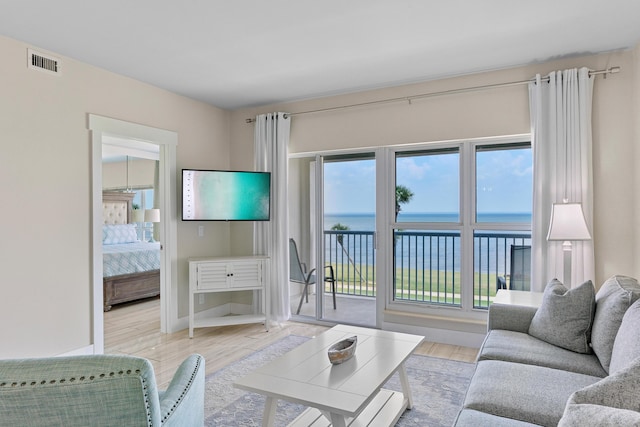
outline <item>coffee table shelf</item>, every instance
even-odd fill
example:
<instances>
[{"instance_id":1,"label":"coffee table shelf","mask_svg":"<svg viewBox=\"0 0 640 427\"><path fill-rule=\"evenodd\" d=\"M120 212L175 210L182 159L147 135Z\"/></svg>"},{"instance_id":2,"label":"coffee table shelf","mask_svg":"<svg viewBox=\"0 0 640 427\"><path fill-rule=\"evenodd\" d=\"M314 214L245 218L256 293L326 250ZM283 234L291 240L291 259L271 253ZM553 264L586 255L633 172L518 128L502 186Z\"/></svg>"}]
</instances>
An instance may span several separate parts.
<instances>
[{"instance_id":1,"label":"coffee table shelf","mask_svg":"<svg viewBox=\"0 0 640 427\"><path fill-rule=\"evenodd\" d=\"M407 408L407 401L404 397L403 393L385 389L381 389L368 406L358 415L356 419L347 419L346 424L351 427L375 425L376 426L390 426L395 425L402 414ZM289 427L327 427L331 426L331 422L316 408L309 408L291 423L290 422Z\"/></svg>"}]
</instances>

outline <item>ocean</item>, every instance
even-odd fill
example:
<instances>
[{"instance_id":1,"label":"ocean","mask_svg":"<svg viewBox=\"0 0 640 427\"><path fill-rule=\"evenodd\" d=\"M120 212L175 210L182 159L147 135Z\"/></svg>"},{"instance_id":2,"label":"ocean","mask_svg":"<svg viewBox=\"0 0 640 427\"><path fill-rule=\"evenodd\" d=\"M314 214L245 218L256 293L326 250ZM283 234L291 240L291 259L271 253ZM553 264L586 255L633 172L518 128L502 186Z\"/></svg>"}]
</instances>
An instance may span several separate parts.
<instances>
[{"instance_id":1,"label":"ocean","mask_svg":"<svg viewBox=\"0 0 640 427\"><path fill-rule=\"evenodd\" d=\"M375 214L371 213L342 213L340 214L326 214L324 217L325 230L330 230L332 226L338 223L347 226L353 231L375 231ZM458 214L452 213L438 213L434 214L418 213L408 213L400 212L398 216L398 222L458 222ZM478 215L478 222L513 223L531 223L531 213L488 213Z\"/></svg>"},{"instance_id":2,"label":"ocean","mask_svg":"<svg viewBox=\"0 0 640 427\"><path fill-rule=\"evenodd\" d=\"M446 233L440 237L435 237L439 232L427 232L423 231L414 233L405 229L396 240L396 267L427 269L434 268L460 272L460 255L461 246L459 233ZM341 237L342 245L336 243L337 234L325 235L325 260L338 263L343 262L342 254L346 253L356 264L361 263L372 265L375 253L372 249L373 239L371 232L375 231L375 214L327 214L324 218L325 230L330 230L336 223L347 227L350 232L370 232L365 234L346 234ZM482 232L474 238L474 260L475 270L492 273L504 272L508 264L511 245L530 245L529 231L517 232L498 231L494 232ZM491 223L531 223L530 213L492 213L478 215L478 222ZM399 212L398 222L458 222L458 214L420 214ZM514 238L514 234L521 235Z\"/></svg>"}]
</instances>

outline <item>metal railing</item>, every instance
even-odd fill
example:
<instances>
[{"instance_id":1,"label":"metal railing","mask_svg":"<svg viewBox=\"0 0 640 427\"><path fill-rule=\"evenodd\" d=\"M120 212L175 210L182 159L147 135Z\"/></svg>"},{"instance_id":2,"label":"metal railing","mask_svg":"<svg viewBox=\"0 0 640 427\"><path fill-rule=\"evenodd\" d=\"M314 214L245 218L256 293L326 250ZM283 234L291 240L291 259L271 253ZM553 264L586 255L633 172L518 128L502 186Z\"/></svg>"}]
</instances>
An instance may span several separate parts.
<instances>
[{"instance_id":1,"label":"metal railing","mask_svg":"<svg viewBox=\"0 0 640 427\"><path fill-rule=\"evenodd\" d=\"M325 231L325 263L333 266L336 277L337 293L346 295L375 297L375 267L374 232L370 231Z\"/></svg>"},{"instance_id":2,"label":"metal railing","mask_svg":"<svg viewBox=\"0 0 640 427\"><path fill-rule=\"evenodd\" d=\"M460 306L460 267L462 246L459 231L395 231L394 236L395 277L394 292L396 300ZM325 264L333 266L336 277L336 292L341 295L374 297L376 293L376 284L374 238L374 231L347 231L329 230L324 232ZM497 231L491 232L477 231L474 235L474 307L486 308L497 291L497 277L509 275L510 251L511 245L530 245L530 232ZM326 291L331 291L328 284Z\"/></svg>"},{"instance_id":3,"label":"metal railing","mask_svg":"<svg viewBox=\"0 0 640 427\"><path fill-rule=\"evenodd\" d=\"M530 232L476 232L474 236L474 307L479 308L484 308L488 307L498 288L498 277L505 277L511 274L510 269L511 246L518 246L531 245L531 236Z\"/></svg>"}]
</instances>

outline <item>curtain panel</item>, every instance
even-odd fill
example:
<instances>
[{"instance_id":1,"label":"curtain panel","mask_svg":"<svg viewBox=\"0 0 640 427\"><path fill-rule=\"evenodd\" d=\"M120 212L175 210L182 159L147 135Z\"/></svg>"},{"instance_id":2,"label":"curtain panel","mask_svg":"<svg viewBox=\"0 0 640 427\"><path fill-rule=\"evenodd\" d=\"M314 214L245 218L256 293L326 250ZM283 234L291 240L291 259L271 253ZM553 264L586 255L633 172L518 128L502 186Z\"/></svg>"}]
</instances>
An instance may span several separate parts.
<instances>
[{"instance_id":1,"label":"curtain panel","mask_svg":"<svg viewBox=\"0 0 640 427\"><path fill-rule=\"evenodd\" d=\"M271 171L271 220L267 222L256 222L254 226L254 239L253 246L255 255L268 255L271 259L270 295L271 302L270 312L272 319L281 322L290 318L291 312L289 298L288 238L289 234L288 225L288 150L291 119L284 113L279 112L260 115L256 117L254 137L254 166L256 171Z\"/></svg>"},{"instance_id":2,"label":"curtain panel","mask_svg":"<svg viewBox=\"0 0 640 427\"><path fill-rule=\"evenodd\" d=\"M565 201L581 203L587 225L593 237L592 133L591 128L593 81L587 68L551 72L548 77L549 81L539 75L529 86L534 172L532 240L532 268L531 291L542 291L548 281L554 278L564 280L564 262L562 242L547 241L552 204ZM587 280L595 280L593 240L573 242L571 261L571 285L576 286Z\"/></svg>"}]
</instances>

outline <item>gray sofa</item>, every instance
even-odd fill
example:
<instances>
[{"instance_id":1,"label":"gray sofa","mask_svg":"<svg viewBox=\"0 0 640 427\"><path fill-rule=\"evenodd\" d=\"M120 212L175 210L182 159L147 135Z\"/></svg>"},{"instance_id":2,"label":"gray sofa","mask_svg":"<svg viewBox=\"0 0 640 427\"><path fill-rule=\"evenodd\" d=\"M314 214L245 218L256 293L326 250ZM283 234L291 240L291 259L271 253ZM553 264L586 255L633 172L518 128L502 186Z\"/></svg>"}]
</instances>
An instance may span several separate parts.
<instances>
[{"instance_id":1,"label":"gray sofa","mask_svg":"<svg viewBox=\"0 0 640 427\"><path fill-rule=\"evenodd\" d=\"M623 276L614 276L607 280L596 295L591 281L569 291L557 281L553 281L545 288L542 305L538 308L501 304L492 304L489 311L488 333L479 352L475 370L463 404L454 425L458 427L507 426L640 426L640 396L637 387L640 382L640 287L635 279Z\"/></svg>"}]
</instances>

